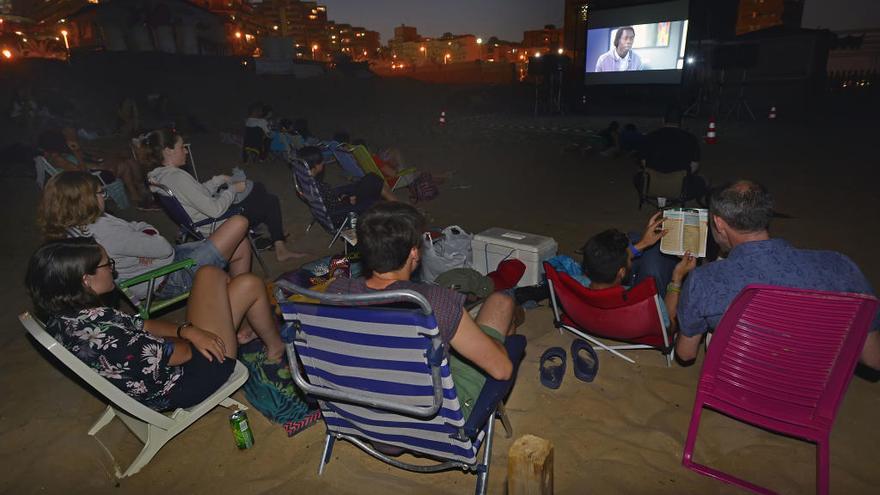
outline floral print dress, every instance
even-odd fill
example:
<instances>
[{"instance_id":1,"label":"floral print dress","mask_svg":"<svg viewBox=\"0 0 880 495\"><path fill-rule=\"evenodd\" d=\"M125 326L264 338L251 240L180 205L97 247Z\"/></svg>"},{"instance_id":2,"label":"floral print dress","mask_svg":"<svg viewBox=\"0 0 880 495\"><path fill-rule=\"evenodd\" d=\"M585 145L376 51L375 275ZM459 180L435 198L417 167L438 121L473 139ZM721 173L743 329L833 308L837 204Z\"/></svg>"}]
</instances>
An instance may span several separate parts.
<instances>
[{"instance_id":1,"label":"floral print dress","mask_svg":"<svg viewBox=\"0 0 880 495\"><path fill-rule=\"evenodd\" d=\"M85 309L73 314L52 316L48 322L47 329L63 346L97 372L131 397L157 411L169 409L168 394L183 377L183 368L179 366L170 366L168 362L173 351L173 343L147 333L142 319L107 307Z\"/></svg>"}]
</instances>

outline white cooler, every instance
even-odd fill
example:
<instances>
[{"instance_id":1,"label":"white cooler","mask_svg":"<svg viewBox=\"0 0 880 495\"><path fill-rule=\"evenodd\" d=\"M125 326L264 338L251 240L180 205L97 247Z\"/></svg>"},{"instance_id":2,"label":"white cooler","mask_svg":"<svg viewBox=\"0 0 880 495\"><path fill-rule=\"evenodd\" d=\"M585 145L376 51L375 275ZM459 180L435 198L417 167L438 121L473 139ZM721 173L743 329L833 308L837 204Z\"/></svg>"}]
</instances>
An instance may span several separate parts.
<instances>
[{"instance_id":1,"label":"white cooler","mask_svg":"<svg viewBox=\"0 0 880 495\"><path fill-rule=\"evenodd\" d=\"M501 261L513 258L518 259L525 264L526 270L518 285L519 287L536 285L541 282L544 271L542 263L557 254L558 245L556 241L549 237L515 231L508 229L493 227L475 235L472 241L473 261L473 268L484 275L495 270Z\"/></svg>"}]
</instances>

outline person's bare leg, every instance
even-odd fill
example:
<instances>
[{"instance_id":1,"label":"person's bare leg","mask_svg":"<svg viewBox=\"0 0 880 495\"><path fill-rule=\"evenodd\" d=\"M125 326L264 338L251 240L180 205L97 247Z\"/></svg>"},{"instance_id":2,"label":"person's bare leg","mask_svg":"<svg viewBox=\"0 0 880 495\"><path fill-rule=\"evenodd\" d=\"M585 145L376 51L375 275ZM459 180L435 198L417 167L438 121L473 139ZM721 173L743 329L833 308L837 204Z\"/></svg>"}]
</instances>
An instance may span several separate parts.
<instances>
[{"instance_id":1,"label":"person's bare leg","mask_svg":"<svg viewBox=\"0 0 880 495\"><path fill-rule=\"evenodd\" d=\"M290 251L283 240L276 240L273 245L277 261L282 262L292 259L301 258L308 256L308 254L300 252Z\"/></svg>"},{"instance_id":2,"label":"person's bare leg","mask_svg":"<svg viewBox=\"0 0 880 495\"><path fill-rule=\"evenodd\" d=\"M383 184L381 192L381 196L384 200L389 201L398 201L397 197L393 193L387 183L383 178Z\"/></svg>"},{"instance_id":3,"label":"person's bare leg","mask_svg":"<svg viewBox=\"0 0 880 495\"><path fill-rule=\"evenodd\" d=\"M232 279L229 284L229 300L232 313L232 320L238 324L246 319L253 331L263 342L267 348L266 355L268 361L279 361L285 353L285 348L280 336L279 328L268 297L263 280L252 274L243 274Z\"/></svg>"},{"instance_id":4,"label":"person's bare leg","mask_svg":"<svg viewBox=\"0 0 880 495\"><path fill-rule=\"evenodd\" d=\"M486 325L496 330L506 336L511 335L515 332L514 317L515 303L513 299L506 295L497 292L490 295L483 304L475 321L479 324Z\"/></svg>"},{"instance_id":5,"label":"person's bare leg","mask_svg":"<svg viewBox=\"0 0 880 495\"><path fill-rule=\"evenodd\" d=\"M209 239L225 259L229 260L229 274L233 276L249 272L251 268L251 251L249 243L244 239L247 234L249 224L247 219L240 215L234 215L226 220L220 227L216 229Z\"/></svg>"},{"instance_id":6,"label":"person's bare leg","mask_svg":"<svg viewBox=\"0 0 880 495\"><path fill-rule=\"evenodd\" d=\"M210 266L202 266L196 273L195 278L188 302L186 319L202 329L217 335L223 340L226 350L226 357L236 358L238 345L236 337L236 323L234 319L228 289L228 275L218 267Z\"/></svg>"}]
</instances>

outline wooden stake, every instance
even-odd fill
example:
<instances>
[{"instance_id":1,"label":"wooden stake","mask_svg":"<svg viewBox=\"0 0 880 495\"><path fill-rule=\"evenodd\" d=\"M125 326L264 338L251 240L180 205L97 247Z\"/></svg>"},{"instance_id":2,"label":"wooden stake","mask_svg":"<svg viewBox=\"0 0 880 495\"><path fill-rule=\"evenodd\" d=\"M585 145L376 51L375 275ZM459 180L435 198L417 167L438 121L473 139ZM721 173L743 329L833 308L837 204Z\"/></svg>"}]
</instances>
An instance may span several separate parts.
<instances>
[{"instance_id":1,"label":"wooden stake","mask_svg":"<svg viewBox=\"0 0 880 495\"><path fill-rule=\"evenodd\" d=\"M553 491L553 444L547 440L533 435L524 435L515 441L510 448L508 456L508 495L551 495Z\"/></svg>"}]
</instances>

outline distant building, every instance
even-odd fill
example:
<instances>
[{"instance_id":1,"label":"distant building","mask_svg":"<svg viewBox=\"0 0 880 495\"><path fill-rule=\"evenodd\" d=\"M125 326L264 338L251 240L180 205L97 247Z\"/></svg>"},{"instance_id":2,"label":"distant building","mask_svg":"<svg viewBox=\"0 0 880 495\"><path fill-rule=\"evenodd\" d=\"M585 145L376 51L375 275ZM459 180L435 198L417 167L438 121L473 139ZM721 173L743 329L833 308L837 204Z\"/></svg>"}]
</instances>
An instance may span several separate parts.
<instances>
[{"instance_id":1,"label":"distant building","mask_svg":"<svg viewBox=\"0 0 880 495\"><path fill-rule=\"evenodd\" d=\"M231 47L225 31L223 18L199 6L184 0L129 0L124 2L103 2L98 4L90 3L77 11L66 15L63 22L55 24L66 31L72 49L96 49L110 51L155 51L193 55L221 55L230 53Z\"/></svg>"},{"instance_id":2,"label":"distant building","mask_svg":"<svg viewBox=\"0 0 880 495\"><path fill-rule=\"evenodd\" d=\"M329 41L327 11L326 6L313 2L294 0L265 0L258 2L251 0L255 21L264 28L260 35L292 37L300 51L299 53L309 58L326 59L332 52Z\"/></svg>"},{"instance_id":3,"label":"distant building","mask_svg":"<svg viewBox=\"0 0 880 495\"><path fill-rule=\"evenodd\" d=\"M389 45L392 61L413 65L444 64L475 61L482 59L481 52L482 48L477 42L476 36L469 34L463 35L447 35L443 37L434 39L430 38L420 38L420 41L400 41L396 39L390 41Z\"/></svg>"},{"instance_id":4,"label":"distant building","mask_svg":"<svg viewBox=\"0 0 880 495\"><path fill-rule=\"evenodd\" d=\"M829 53L827 65L828 74L880 74L880 29L871 29L869 30L853 30L836 32L836 41Z\"/></svg>"},{"instance_id":5,"label":"distant building","mask_svg":"<svg viewBox=\"0 0 880 495\"><path fill-rule=\"evenodd\" d=\"M564 37L562 29L558 29L553 25L545 25L543 29L539 30L524 31L521 47L530 53L546 53L563 48Z\"/></svg>"},{"instance_id":6,"label":"distant building","mask_svg":"<svg viewBox=\"0 0 880 495\"><path fill-rule=\"evenodd\" d=\"M800 28L805 0L740 0L736 25L736 31L737 35L781 25L790 28Z\"/></svg>"},{"instance_id":7,"label":"distant building","mask_svg":"<svg viewBox=\"0 0 880 495\"><path fill-rule=\"evenodd\" d=\"M330 46L335 52L350 56L353 60L365 60L377 57L380 50L380 37L378 32L374 31L369 31L362 27L352 26L348 24L340 24L330 21L328 24L329 40Z\"/></svg>"},{"instance_id":8,"label":"distant building","mask_svg":"<svg viewBox=\"0 0 880 495\"><path fill-rule=\"evenodd\" d=\"M394 41L399 43L406 42L417 42L421 40L421 38L418 34L416 27L402 25L394 28Z\"/></svg>"}]
</instances>

